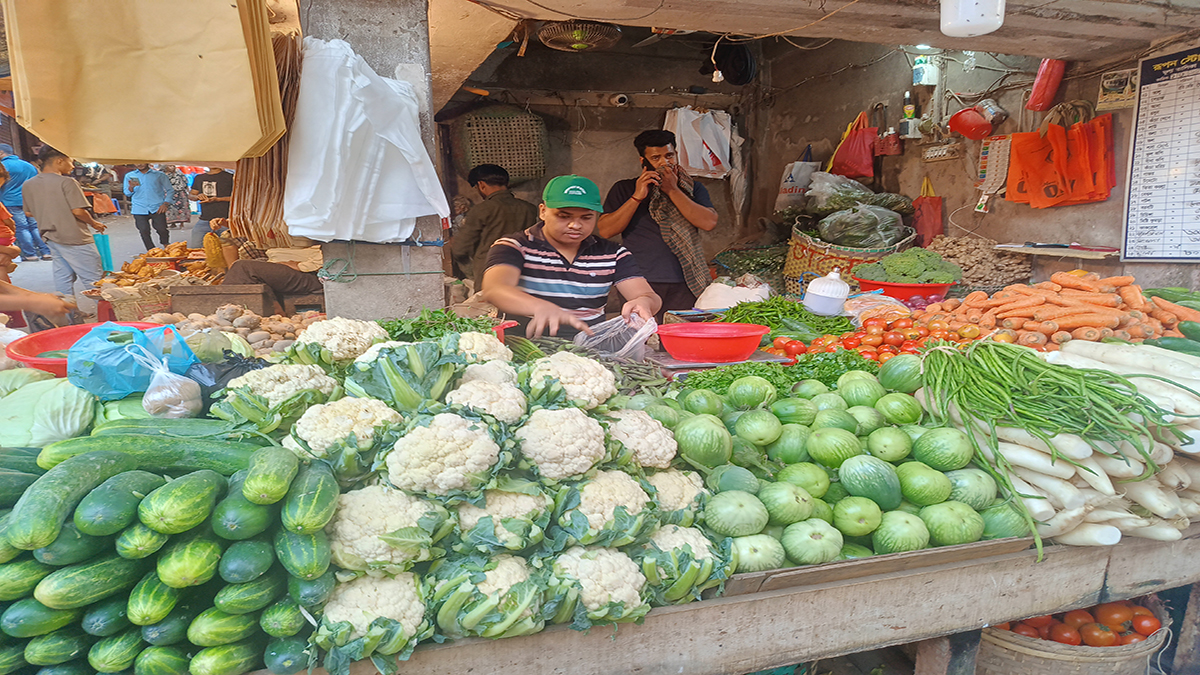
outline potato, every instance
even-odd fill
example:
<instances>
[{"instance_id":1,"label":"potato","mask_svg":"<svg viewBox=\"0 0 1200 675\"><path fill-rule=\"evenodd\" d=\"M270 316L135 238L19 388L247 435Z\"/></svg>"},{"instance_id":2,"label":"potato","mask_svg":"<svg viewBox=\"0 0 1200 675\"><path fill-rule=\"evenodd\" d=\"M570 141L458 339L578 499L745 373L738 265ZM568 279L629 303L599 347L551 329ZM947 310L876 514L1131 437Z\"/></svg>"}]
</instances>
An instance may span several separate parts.
<instances>
[{"instance_id":1,"label":"potato","mask_svg":"<svg viewBox=\"0 0 1200 675\"><path fill-rule=\"evenodd\" d=\"M256 343L270 339L271 336L269 332L260 330L249 333L245 336L248 342L252 345Z\"/></svg>"},{"instance_id":2,"label":"potato","mask_svg":"<svg viewBox=\"0 0 1200 675\"><path fill-rule=\"evenodd\" d=\"M274 343L273 348L276 351L284 351L294 344L295 341L291 339L286 339L284 340L279 340Z\"/></svg>"}]
</instances>

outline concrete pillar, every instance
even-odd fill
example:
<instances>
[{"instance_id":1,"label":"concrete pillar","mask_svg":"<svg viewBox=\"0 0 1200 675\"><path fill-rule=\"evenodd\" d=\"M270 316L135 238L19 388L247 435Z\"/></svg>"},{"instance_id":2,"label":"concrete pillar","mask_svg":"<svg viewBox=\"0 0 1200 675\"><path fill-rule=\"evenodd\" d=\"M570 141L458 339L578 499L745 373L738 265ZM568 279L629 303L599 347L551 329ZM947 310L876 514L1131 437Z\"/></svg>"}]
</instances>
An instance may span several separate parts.
<instances>
[{"instance_id":1,"label":"concrete pillar","mask_svg":"<svg viewBox=\"0 0 1200 675\"><path fill-rule=\"evenodd\" d=\"M427 0L312 0L301 4L301 17L306 35L324 39L345 39L381 77L398 77L414 85L421 102L421 130L429 156L434 157L434 125L431 105L430 54ZM350 262L359 276L350 282L329 282L325 284L326 305L329 315L366 319L404 316L418 312L422 307L444 307L442 275L442 249L437 246L407 246L403 245L336 242L322 245L325 261L339 259ZM423 242L442 239L440 220L432 216L418 219L415 238Z\"/></svg>"}]
</instances>

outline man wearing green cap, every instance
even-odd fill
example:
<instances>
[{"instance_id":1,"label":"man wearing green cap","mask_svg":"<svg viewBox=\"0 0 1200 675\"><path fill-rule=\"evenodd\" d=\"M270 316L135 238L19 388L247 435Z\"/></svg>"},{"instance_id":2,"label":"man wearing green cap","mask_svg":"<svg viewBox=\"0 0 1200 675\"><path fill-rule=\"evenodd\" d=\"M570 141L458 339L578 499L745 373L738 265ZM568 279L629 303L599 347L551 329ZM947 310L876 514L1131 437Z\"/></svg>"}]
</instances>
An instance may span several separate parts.
<instances>
[{"instance_id":1,"label":"man wearing green cap","mask_svg":"<svg viewBox=\"0 0 1200 675\"><path fill-rule=\"evenodd\" d=\"M594 182L581 176L569 175L555 177L546 185L539 211L541 221L525 231L498 239L489 251L482 289L484 298L502 311L525 319L527 336L536 337L546 333L568 337L579 331L591 333L589 326L604 320L609 289L614 285L627 300L621 312L627 322L635 312L645 319L653 317L662 303L641 274L631 253L622 246L594 235L599 216L603 210L599 190Z\"/></svg>"}]
</instances>

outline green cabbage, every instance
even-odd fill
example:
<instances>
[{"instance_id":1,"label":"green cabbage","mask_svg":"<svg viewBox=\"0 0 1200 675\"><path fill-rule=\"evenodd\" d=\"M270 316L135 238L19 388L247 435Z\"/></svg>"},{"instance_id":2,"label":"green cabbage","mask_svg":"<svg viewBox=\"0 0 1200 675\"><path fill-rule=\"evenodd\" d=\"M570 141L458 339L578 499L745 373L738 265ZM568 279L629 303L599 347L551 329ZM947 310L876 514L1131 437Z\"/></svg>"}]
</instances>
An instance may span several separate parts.
<instances>
[{"instance_id":1,"label":"green cabbage","mask_svg":"<svg viewBox=\"0 0 1200 675\"><path fill-rule=\"evenodd\" d=\"M31 382L0 399L0 447L43 447L52 443L82 435L92 424L95 413L95 396L73 385L66 379L46 379Z\"/></svg>"}]
</instances>

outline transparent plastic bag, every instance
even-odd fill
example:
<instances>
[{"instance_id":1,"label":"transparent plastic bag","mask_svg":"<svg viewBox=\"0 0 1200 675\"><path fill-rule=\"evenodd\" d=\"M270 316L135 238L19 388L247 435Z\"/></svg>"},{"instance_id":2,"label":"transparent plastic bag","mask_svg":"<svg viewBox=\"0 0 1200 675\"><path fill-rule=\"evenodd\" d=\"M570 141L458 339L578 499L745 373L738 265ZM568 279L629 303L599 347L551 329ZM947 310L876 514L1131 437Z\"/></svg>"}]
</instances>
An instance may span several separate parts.
<instances>
[{"instance_id":1,"label":"transparent plastic bag","mask_svg":"<svg viewBox=\"0 0 1200 675\"><path fill-rule=\"evenodd\" d=\"M151 375L149 384L142 399L144 410L153 417L177 419L197 417L204 411L204 404L200 384L185 376L172 372L166 358L160 360L155 358L153 353L138 345L131 345L128 350L138 364L150 371Z\"/></svg>"},{"instance_id":2,"label":"transparent plastic bag","mask_svg":"<svg viewBox=\"0 0 1200 675\"><path fill-rule=\"evenodd\" d=\"M905 229L898 214L885 208L863 204L860 204L852 208L834 213L821 220L817 226L822 240L835 245L857 248L878 248L893 245L905 237Z\"/></svg>"},{"instance_id":3,"label":"transparent plastic bag","mask_svg":"<svg viewBox=\"0 0 1200 675\"><path fill-rule=\"evenodd\" d=\"M622 316L614 318L591 327L594 334L590 336L583 332L579 332L574 339L575 344L594 350L605 356L627 359L638 362L643 361L647 350L646 343L657 331L657 323L653 318L646 320L634 313L628 324Z\"/></svg>"},{"instance_id":4,"label":"transparent plastic bag","mask_svg":"<svg viewBox=\"0 0 1200 675\"><path fill-rule=\"evenodd\" d=\"M215 363L224 360L224 350L232 350L232 343L225 333L215 329L207 329L205 330L197 331L185 336L185 342L199 359L201 363Z\"/></svg>"},{"instance_id":5,"label":"transparent plastic bag","mask_svg":"<svg viewBox=\"0 0 1200 675\"><path fill-rule=\"evenodd\" d=\"M811 179L808 195L809 200L806 208L808 212L818 215L825 215L850 208L871 198L875 193L859 182L849 178L825 172L813 172Z\"/></svg>"},{"instance_id":6,"label":"transparent plastic bag","mask_svg":"<svg viewBox=\"0 0 1200 675\"><path fill-rule=\"evenodd\" d=\"M911 309L895 298L884 295L882 289L853 296L846 300L844 307L845 311L852 316L852 322L857 326L861 326L865 320L878 317L890 322L911 316Z\"/></svg>"}]
</instances>

